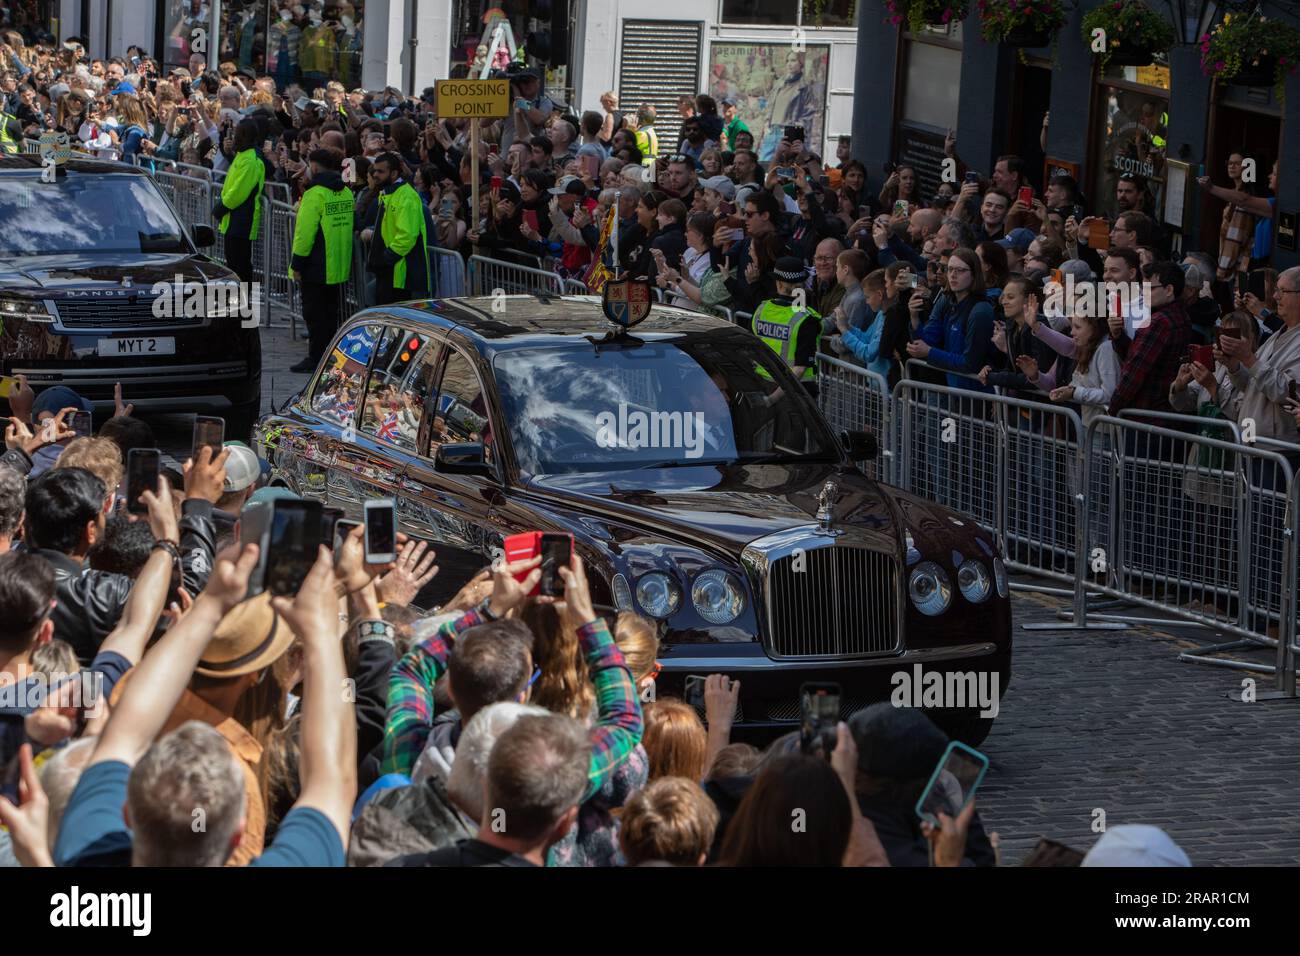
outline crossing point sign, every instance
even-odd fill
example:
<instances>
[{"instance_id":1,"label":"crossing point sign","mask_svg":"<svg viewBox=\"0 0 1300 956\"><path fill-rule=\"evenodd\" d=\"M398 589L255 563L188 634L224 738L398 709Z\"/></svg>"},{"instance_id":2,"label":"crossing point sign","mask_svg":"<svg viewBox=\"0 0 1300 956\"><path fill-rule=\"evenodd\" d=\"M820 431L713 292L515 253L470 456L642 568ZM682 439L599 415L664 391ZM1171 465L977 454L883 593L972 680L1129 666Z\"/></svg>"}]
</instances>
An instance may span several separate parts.
<instances>
[{"instance_id":1,"label":"crossing point sign","mask_svg":"<svg viewBox=\"0 0 1300 956\"><path fill-rule=\"evenodd\" d=\"M508 117L511 112L509 81L505 79L495 80L464 80L436 80L436 112L439 119L462 118L495 119Z\"/></svg>"}]
</instances>

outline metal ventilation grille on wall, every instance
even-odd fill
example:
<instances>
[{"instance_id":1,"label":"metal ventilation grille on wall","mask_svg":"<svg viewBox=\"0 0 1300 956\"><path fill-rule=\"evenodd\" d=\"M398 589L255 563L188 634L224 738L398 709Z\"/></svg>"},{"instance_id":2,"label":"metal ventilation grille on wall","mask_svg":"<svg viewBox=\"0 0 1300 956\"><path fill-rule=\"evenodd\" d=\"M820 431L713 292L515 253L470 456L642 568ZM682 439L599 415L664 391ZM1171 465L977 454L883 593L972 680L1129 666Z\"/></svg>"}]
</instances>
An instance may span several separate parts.
<instances>
[{"instance_id":1,"label":"metal ventilation grille on wall","mask_svg":"<svg viewBox=\"0 0 1300 956\"><path fill-rule=\"evenodd\" d=\"M657 113L655 128L660 144L660 154L665 155L676 146L680 133L681 118L677 108L677 98L685 94L693 96L701 91L700 67L703 23L696 22L638 20L623 20L619 77L619 110L633 114L642 103L652 103Z\"/></svg>"}]
</instances>

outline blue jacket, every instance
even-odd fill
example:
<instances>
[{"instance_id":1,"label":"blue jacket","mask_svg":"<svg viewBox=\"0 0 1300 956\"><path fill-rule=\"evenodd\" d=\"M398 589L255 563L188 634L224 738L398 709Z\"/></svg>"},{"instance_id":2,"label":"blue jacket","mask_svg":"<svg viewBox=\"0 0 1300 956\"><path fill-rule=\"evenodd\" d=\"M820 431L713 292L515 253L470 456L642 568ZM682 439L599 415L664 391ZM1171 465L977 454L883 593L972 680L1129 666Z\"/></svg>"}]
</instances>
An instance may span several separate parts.
<instances>
[{"instance_id":1,"label":"blue jacket","mask_svg":"<svg viewBox=\"0 0 1300 956\"><path fill-rule=\"evenodd\" d=\"M975 375L989 362L994 318L993 308L983 297L969 296L959 304L952 302L946 293L937 298L927 323L920 329L920 338L932 347L927 359L930 365L955 373ZM950 387L991 393L992 388L958 374L948 374L947 380Z\"/></svg>"},{"instance_id":2,"label":"blue jacket","mask_svg":"<svg viewBox=\"0 0 1300 956\"><path fill-rule=\"evenodd\" d=\"M876 312L874 319L864 331L850 327L841 337L841 342L851 353L865 364L867 368L888 380L892 365L892 359L880 357L880 349L885 321L885 314L883 310Z\"/></svg>"}]
</instances>

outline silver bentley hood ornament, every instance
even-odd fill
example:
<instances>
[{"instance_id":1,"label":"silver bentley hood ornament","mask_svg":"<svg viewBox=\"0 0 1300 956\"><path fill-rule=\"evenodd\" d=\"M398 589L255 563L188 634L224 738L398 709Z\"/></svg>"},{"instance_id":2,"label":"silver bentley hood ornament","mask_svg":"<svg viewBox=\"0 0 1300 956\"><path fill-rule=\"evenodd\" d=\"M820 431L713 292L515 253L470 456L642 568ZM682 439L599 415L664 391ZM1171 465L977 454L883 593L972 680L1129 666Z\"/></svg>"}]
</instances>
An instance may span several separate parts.
<instances>
[{"instance_id":1,"label":"silver bentley hood ornament","mask_svg":"<svg viewBox=\"0 0 1300 956\"><path fill-rule=\"evenodd\" d=\"M828 480L823 486L818 497L818 507L816 516L819 526L819 533L832 533L833 503L838 493L838 488L835 482Z\"/></svg>"}]
</instances>

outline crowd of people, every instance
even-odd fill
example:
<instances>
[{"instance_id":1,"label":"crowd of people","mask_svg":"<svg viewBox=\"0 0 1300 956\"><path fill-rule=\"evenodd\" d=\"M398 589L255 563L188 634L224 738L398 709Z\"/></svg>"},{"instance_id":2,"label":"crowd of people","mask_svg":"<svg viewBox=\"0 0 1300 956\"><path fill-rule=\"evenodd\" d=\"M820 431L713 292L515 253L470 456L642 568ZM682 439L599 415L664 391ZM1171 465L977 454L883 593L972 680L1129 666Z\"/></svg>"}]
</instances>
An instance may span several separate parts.
<instances>
[{"instance_id":1,"label":"crowd of people","mask_svg":"<svg viewBox=\"0 0 1300 956\"><path fill-rule=\"evenodd\" d=\"M132 449L153 447L153 432L124 401L93 437L74 436L72 392L13 393L0 476L0 862L10 866L450 866L815 865L838 866L984 866L997 864L997 836L985 831L974 802L936 829L918 819L914 808L950 741L922 711L879 702L838 724L831 749L794 731L760 748L731 738L741 683L718 673L706 679L701 705L655 694L659 632L652 620L593 606L581 558L561 570L562 597L535 596L539 558L482 569L439 609L420 609L413 601L439 570L426 543L399 536L395 561L367 564L359 526L324 547L296 593L248 597L259 545L242 541L241 521L293 493L267 484L268 466L237 441L162 473L156 490L142 492L133 513L124 500L124 461ZM1157 828L1115 827L1089 852L1086 865L1188 865ZM1075 865L1081 858L1052 843L1034 856L1035 865Z\"/></svg>"},{"instance_id":2,"label":"crowd of people","mask_svg":"<svg viewBox=\"0 0 1300 956\"><path fill-rule=\"evenodd\" d=\"M580 560L564 570L562 598L529 597L539 572L530 564L485 569L436 612L412 604L436 569L422 542L406 541L392 565L366 565L357 532L321 554L297 595L245 599L258 548L238 544L242 510L291 494L265 485L265 463L239 443L166 474L139 516L124 511L123 466L130 449L155 447L149 428L124 403L93 437L74 437L66 420L82 401L65 389L23 388L13 391L0 474L0 687L50 687L42 704L0 706L1 819L11 864L46 865L995 865L998 848L973 806L936 829L920 823L913 806L949 741L922 712L877 703L840 725L832 752L805 752L796 732L759 749L729 738L740 683L716 674L706 684L703 709L653 694L658 645L654 622L593 607ZM601 96L600 108L578 111L546 95L537 71L511 64L512 115L481 130L479 209L473 207L471 140L466 122L436 119L433 94L285 85L225 62L210 70L200 54L165 76L140 47L106 61L87 59L73 43L45 50L7 34L0 52L0 150L56 130L104 157L171 159L221 176L219 214L228 264L248 279L263 183L285 183L299 207L292 254L312 338L300 371L316 367L340 320L338 287L349 279L357 240L380 303L438 294L433 247L545 267L596 290L615 275L651 280L671 303L736 318L779 353L811 392L817 389L819 351L875 372L891 385L918 376L978 395L996 389L1079 408L1084 419L1128 409L1254 420L1258 435L1299 443L1300 268L1276 273L1245 237L1246 219L1225 213L1224 250L1173 260L1139 177L1120 177L1112 223L1094 215L1074 179L1058 175L1037 190L1020 157L1001 156L987 176L965 165L948 139L958 178L923 197L916 168L893 167L876 194L845 136L830 159L791 126L764 167L735 103L701 94L682 100L680 142L662 142L654 107ZM1158 829L1115 827L1089 852L1090 864L1188 861ZM1142 288L1117 309L1085 310L1083 288L1098 281ZM52 676L86 670L103 690L100 709L74 702ZM1201 185L1257 221L1272 217L1272 203L1204 181ZM1191 358L1194 343L1211 347L1213 367Z\"/></svg>"}]
</instances>

